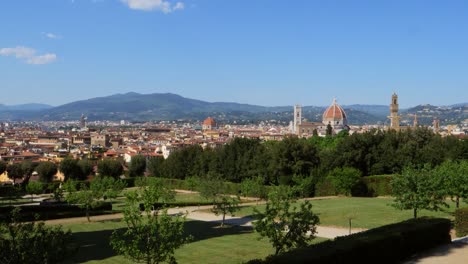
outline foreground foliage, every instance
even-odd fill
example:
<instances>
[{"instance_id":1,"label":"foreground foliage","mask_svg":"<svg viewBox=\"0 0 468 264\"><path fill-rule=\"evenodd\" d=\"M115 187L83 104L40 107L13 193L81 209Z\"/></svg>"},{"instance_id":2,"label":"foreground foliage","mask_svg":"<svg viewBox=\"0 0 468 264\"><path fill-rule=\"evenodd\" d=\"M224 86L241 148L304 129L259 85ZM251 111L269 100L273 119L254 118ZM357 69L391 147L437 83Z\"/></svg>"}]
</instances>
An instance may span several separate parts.
<instances>
[{"instance_id":1,"label":"foreground foliage","mask_svg":"<svg viewBox=\"0 0 468 264\"><path fill-rule=\"evenodd\" d=\"M72 235L70 231L63 231L60 225L53 227L45 226L44 222L35 223L37 222L23 223L19 221L20 209L15 209L12 213L10 222L0 224L0 263L20 263L24 264L35 263L56 263L66 258L74 251L70 244Z\"/></svg>"},{"instance_id":2,"label":"foreground foliage","mask_svg":"<svg viewBox=\"0 0 468 264\"><path fill-rule=\"evenodd\" d=\"M442 209L442 207L449 207L445 201L445 192L442 178L436 176L429 166L426 166L419 170L409 167L406 168L401 175L397 175L393 178L392 183L393 194L395 198L393 205L396 208L402 210L413 210L413 215L415 219L418 215L418 212L423 209L435 211Z\"/></svg>"},{"instance_id":3,"label":"foreground foliage","mask_svg":"<svg viewBox=\"0 0 468 264\"><path fill-rule=\"evenodd\" d=\"M267 237L275 249L275 255L288 250L292 248L303 247L307 245L313 239L316 232L316 226L319 222L319 217L312 212L312 204L307 201L301 204L299 209L290 206L292 201L289 190L281 190L281 189L271 193L264 212L256 211L257 217L257 221L254 223L255 229L262 237Z\"/></svg>"},{"instance_id":4,"label":"foreground foliage","mask_svg":"<svg viewBox=\"0 0 468 264\"><path fill-rule=\"evenodd\" d=\"M184 225L185 217L174 216L169 216L166 209L160 210L154 206L160 199L165 200L169 191L156 181L151 181L145 186L138 190L126 193L126 206L124 210L124 218L127 228L123 231L114 231L111 237L111 246L117 253L136 262L151 263L159 263L163 262L176 263L174 255L175 250L187 242L188 238L184 237ZM140 202L143 202L144 210L143 215L140 210Z\"/></svg>"}]
</instances>

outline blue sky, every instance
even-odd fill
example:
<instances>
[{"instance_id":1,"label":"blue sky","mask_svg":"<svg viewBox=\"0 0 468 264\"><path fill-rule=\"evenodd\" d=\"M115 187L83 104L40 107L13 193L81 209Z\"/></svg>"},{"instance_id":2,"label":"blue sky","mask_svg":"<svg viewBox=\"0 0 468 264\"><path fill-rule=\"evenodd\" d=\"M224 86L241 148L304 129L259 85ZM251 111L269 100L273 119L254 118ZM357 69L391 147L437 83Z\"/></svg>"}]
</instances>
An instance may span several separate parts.
<instances>
[{"instance_id":1,"label":"blue sky","mask_svg":"<svg viewBox=\"0 0 468 264\"><path fill-rule=\"evenodd\" d=\"M340 104L389 104L391 95L395 90L400 96L400 104L404 107L427 103L442 105L468 101L468 1L399 1L301 0L295 1L253 0L1 0L0 5L0 104L16 104L34 102L58 105L77 100L133 91L141 93L172 92L186 97L210 101L228 101L264 105L329 105L335 95Z\"/></svg>"}]
</instances>

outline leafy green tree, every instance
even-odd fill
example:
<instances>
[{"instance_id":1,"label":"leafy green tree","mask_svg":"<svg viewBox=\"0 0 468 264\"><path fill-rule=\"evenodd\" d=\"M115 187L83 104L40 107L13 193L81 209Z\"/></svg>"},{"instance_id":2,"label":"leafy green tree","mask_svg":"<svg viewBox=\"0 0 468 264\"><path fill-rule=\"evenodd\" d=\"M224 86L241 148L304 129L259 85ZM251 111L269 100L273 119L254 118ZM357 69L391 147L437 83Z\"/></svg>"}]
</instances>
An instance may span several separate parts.
<instances>
[{"instance_id":1,"label":"leafy green tree","mask_svg":"<svg viewBox=\"0 0 468 264\"><path fill-rule=\"evenodd\" d=\"M26 188L26 192L30 194L31 196L31 201L33 201L34 195L37 195L42 193L43 189L43 184L39 182L35 181L31 181L27 184Z\"/></svg>"},{"instance_id":2,"label":"leafy green tree","mask_svg":"<svg viewBox=\"0 0 468 264\"><path fill-rule=\"evenodd\" d=\"M361 178L361 173L359 170L352 168L347 167L343 168L337 168L331 171L328 175L328 177L339 194L344 194L348 196L351 196L353 188L357 186L360 182Z\"/></svg>"},{"instance_id":3,"label":"leafy green tree","mask_svg":"<svg viewBox=\"0 0 468 264\"><path fill-rule=\"evenodd\" d=\"M64 260L74 252L74 248L71 244L72 236L71 231L63 231L61 226L47 226L42 222L21 222L19 218L20 214L20 208L14 208L10 221L0 223L0 263L20 263L25 264L48 263L58 263Z\"/></svg>"},{"instance_id":4,"label":"leafy green tree","mask_svg":"<svg viewBox=\"0 0 468 264\"><path fill-rule=\"evenodd\" d=\"M24 174L20 163L14 163L7 166L8 178L12 179L14 184L15 182L16 184L16 179L22 179Z\"/></svg>"},{"instance_id":5,"label":"leafy green tree","mask_svg":"<svg viewBox=\"0 0 468 264\"><path fill-rule=\"evenodd\" d=\"M56 164L52 162L41 162L36 168L36 170L39 175L39 179L44 183L48 183L52 182L53 178L53 176L57 173L58 169Z\"/></svg>"},{"instance_id":6,"label":"leafy green tree","mask_svg":"<svg viewBox=\"0 0 468 264\"><path fill-rule=\"evenodd\" d=\"M163 177L163 172L164 158L162 157L153 157L148 160L147 165L148 170L151 175L151 176L158 177Z\"/></svg>"},{"instance_id":7,"label":"leafy green tree","mask_svg":"<svg viewBox=\"0 0 468 264\"><path fill-rule=\"evenodd\" d=\"M78 166L79 166L81 170L81 175L84 177L82 178L83 180L86 179L89 175L93 174L93 170L94 171L92 162L86 159L83 159L78 161Z\"/></svg>"},{"instance_id":8,"label":"leafy green tree","mask_svg":"<svg viewBox=\"0 0 468 264\"><path fill-rule=\"evenodd\" d=\"M146 157L145 157L141 155L136 155L132 157L129 167L129 176L131 177L144 176L144 173L146 169Z\"/></svg>"},{"instance_id":9,"label":"leafy green tree","mask_svg":"<svg viewBox=\"0 0 468 264\"><path fill-rule=\"evenodd\" d=\"M2 160L0 160L0 174L2 174L6 171L7 167L7 163Z\"/></svg>"},{"instance_id":10,"label":"leafy green tree","mask_svg":"<svg viewBox=\"0 0 468 264\"><path fill-rule=\"evenodd\" d=\"M200 184L200 180L197 176L186 177L185 181L190 191L194 191Z\"/></svg>"},{"instance_id":11,"label":"leafy green tree","mask_svg":"<svg viewBox=\"0 0 468 264\"><path fill-rule=\"evenodd\" d=\"M80 166L78 165L78 161L74 159L67 157L61 161L59 168L62 173L63 173L65 177L65 182L69 179L80 180L84 180L83 173Z\"/></svg>"},{"instance_id":12,"label":"leafy green tree","mask_svg":"<svg viewBox=\"0 0 468 264\"><path fill-rule=\"evenodd\" d=\"M456 207L458 210L460 203L460 199L468 199L468 161L464 160L459 162L447 161L443 163L438 167L435 170L436 177L441 177L445 187L446 194L451 197L452 201L456 202Z\"/></svg>"},{"instance_id":13,"label":"leafy green tree","mask_svg":"<svg viewBox=\"0 0 468 264\"><path fill-rule=\"evenodd\" d=\"M240 210L239 204L241 199L238 197L232 197L225 194L227 187L225 183L218 177L213 177L211 178L201 180L201 196L213 203L213 208L210 210L217 215L222 215L221 227L223 227L225 222L225 217L227 213L233 215L236 211Z\"/></svg>"},{"instance_id":14,"label":"leafy green tree","mask_svg":"<svg viewBox=\"0 0 468 264\"><path fill-rule=\"evenodd\" d=\"M333 129L331 125L329 123L326 128L326 136L327 136L329 137L333 135Z\"/></svg>"},{"instance_id":15,"label":"leafy green tree","mask_svg":"<svg viewBox=\"0 0 468 264\"><path fill-rule=\"evenodd\" d=\"M99 161L97 166L99 175L102 176L109 176L114 178L118 178L123 174L123 170L122 165L119 161L110 159L105 159L100 161Z\"/></svg>"},{"instance_id":16,"label":"leafy green tree","mask_svg":"<svg viewBox=\"0 0 468 264\"><path fill-rule=\"evenodd\" d=\"M293 190L296 196L304 198L313 195L314 187L315 184L312 176L309 176L305 177L301 175L294 175L292 179L294 183Z\"/></svg>"},{"instance_id":17,"label":"leafy green tree","mask_svg":"<svg viewBox=\"0 0 468 264\"><path fill-rule=\"evenodd\" d=\"M29 183L29 180L36 167L36 164L35 164L29 160L25 160L27 161L23 161L21 164L22 172L23 170L24 179L23 183L25 184Z\"/></svg>"},{"instance_id":18,"label":"leafy green tree","mask_svg":"<svg viewBox=\"0 0 468 264\"><path fill-rule=\"evenodd\" d=\"M159 263L163 262L176 263L174 255L175 250L187 242L189 238L184 236L184 225L185 217L176 216L172 217L167 214L167 209L160 210L154 206L160 200L165 201L170 200L167 195L170 191L156 181L150 181L148 186L143 187L136 191L126 193L126 206L124 210L124 220L128 227L124 231L118 230L114 231L112 235L110 244L117 253L126 257L135 262L148 263ZM144 205L143 215L140 210L140 204L142 201Z\"/></svg>"},{"instance_id":19,"label":"leafy green tree","mask_svg":"<svg viewBox=\"0 0 468 264\"><path fill-rule=\"evenodd\" d=\"M260 199L265 198L266 194L266 189L263 183L264 179L260 177L256 177L254 178L246 179L241 182L241 192L244 196L248 196L260 198Z\"/></svg>"},{"instance_id":20,"label":"leafy green tree","mask_svg":"<svg viewBox=\"0 0 468 264\"><path fill-rule=\"evenodd\" d=\"M98 206L102 200L112 199L118 196L125 187L125 183L121 180L116 180L110 177L97 177L92 181L88 184L84 183L78 183L72 180L67 181L64 186L64 188L68 193L65 199L68 203L72 203L76 204L81 208L85 209L86 215L89 222L91 221L90 216L90 211Z\"/></svg>"},{"instance_id":21,"label":"leafy green tree","mask_svg":"<svg viewBox=\"0 0 468 264\"><path fill-rule=\"evenodd\" d=\"M445 202L444 188L441 188L443 185L441 178L433 176L433 172L429 166L425 166L419 170L410 167L404 168L402 175L395 175L391 182L392 190L394 198L394 202L392 206L401 210L413 210L413 214L414 218L417 218L418 212L423 209L437 211L444 207L448 206Z\"/></svg>"},{"instance_id":22,"label":"leafy green tree","mask_svg":"<svg viewBox=\"0 0 468 264\"><path fill-rule=\"evenodd\" d=\"M275 255L293 248L306 246L314 237L316 230L316 226L319 222L319 217L312 212L312 204L308 201L301 203L299 209L294 206L291 206L292 200L289 192L285 192L279 189L271 192L264 212L254 209L258 219L254 223L255 231L259 233L262 237L267 237L275 249Z\"/></svg>"}]
</instances>

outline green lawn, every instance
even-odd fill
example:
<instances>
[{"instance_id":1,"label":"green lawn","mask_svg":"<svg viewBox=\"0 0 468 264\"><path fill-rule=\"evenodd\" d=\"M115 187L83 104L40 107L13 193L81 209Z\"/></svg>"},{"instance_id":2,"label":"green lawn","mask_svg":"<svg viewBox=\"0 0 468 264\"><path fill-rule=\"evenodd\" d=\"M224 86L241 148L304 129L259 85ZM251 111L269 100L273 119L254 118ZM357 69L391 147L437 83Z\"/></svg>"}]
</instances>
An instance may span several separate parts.
<instances>
[{"instance_id":1,"label":"green lawn","mask_svg":"<svg viewBox=\"0 0 468 264\"><path fill-rule=\"evenodd\" d=\"M176 258L179 263L239 263L256 258L263 258L270 254L274 253L273 248L266 239L258 240L258 234L254 233L250 228L242 227L235 227L219 228L217 224L198 221L186 221L186 227L187 233L193 236L194 240L176 251ZM119 221L106 221L81 224L64 225L64 229L72 229L73 236L79 246L78 252L65 263L134 263L120 256L116 256L109 244L109 238L114 229L118 228L122 228L126 225ZM313 243L317 243L326 240L321 238L316 238Z\"/></svg>"},{"instance_id":2,"label":"green lawn","mask_svg":"<svg viewBox=\"0 0 468 264\"><path fill-rule=\"evenodd\" d=\"M329 226L337 226L348 227L348 217L353 217L352 226L356 228L373 228L392 223L403 221L413 217L412 210L400 211L389 205L394 200L391 198L344 198L315 200L311 201L313 207L313 211L319 215L320 219L320 225ZM432 216L453 219L453 213L455 208L454 203L449 202L450 208L444 211L439 212L435 212L424 210L419 213L420 216ZM252 215L254 206L242 207L241 211L237 212L235 216L245 216ZM255 206L260 210L264 210L265 205Z\"/></svg>"}]
</instances>

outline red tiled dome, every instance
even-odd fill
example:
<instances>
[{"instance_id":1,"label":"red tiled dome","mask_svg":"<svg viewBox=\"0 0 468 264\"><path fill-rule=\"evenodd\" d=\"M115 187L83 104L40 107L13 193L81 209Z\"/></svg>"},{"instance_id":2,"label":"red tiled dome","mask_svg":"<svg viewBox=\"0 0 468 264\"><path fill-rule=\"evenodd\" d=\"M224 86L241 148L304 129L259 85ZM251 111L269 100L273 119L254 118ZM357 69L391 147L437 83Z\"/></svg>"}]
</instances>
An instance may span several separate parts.
<instances>
[{"instance_id":1,"label":"red tiled dome","mask_svg":"<svg viewBox=\"0 0 468 264\"><path fill-rule=\"evenodd\" d=\"M324 122L327 121L339 121L346 120L347 118L347 116L343 108L336 103L336 99L334 99L332 105L327 108L323 114L323 118Z\"/></svg>"},{"instance_id":2,"label":"red tiled dome","mask_svg":"<svg viewBox=\"0 0 468 264\"><path fill-rule=\"evenodd\" d=\"M203 125L208 126L216 127L214 126L216 126L216 122L215 121L212 117L208 117L208 118L204 120Z\"/></svg>"}]
</instances>

